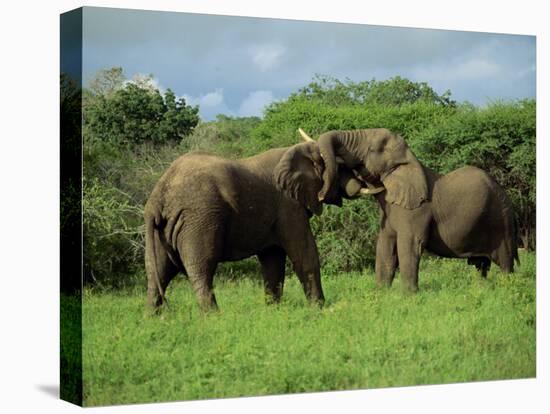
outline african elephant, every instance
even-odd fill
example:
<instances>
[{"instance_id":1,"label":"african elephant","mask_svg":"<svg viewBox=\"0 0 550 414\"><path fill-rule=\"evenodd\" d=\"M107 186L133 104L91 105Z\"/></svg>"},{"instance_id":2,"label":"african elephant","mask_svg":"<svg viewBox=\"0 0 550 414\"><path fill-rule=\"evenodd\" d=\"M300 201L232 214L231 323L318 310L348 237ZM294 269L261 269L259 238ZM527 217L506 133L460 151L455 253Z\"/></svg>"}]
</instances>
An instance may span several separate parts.
<instances>
[{"instance_id":1,"label":"african elephant","mask_svg":"<svg viewBox=\"0 0 550 414\"><path fill-rule=\"evenodd\" d=\"M515 221L512 205L504 190L483 170L470 166L460 168L442 176L421 164L401 136L383 128L346 131L332 131L322 134L319 138L318 143L325 167L322 177L324 183L319 195L320 201L332 197L337 188L338 169L343 166L352 170L360 181L366 184L366 189L353 189L355 197L360 193L373 195L378 201L381 212L381 228L377 239L375 268L377 284L381 286L391 286L398 265L407 290L418 291L418 267L421 254L424 249L440 256L454 258L468 258L468 263L476 266L485 278L492 260L505 272L513 272L514 260L518 261ZM311 139L302 131L303 138Z\"/></svg>"},{"instance_id":2,"label":"african elephant","mask_svg":"<svg viewBox=\"0 0 550 414\"><path fill-rule=\"evenodd\" d=\"M202 309L218 308L213 291L213 278L218 263L238 260L256 255L260 261L267 300L279 301L283 290L286 256L291 260L308 299L321 305L324 301L317 248L309 223L312 214L321 214L322 204L318 199L318 192L321 188L322 163L317 144L303 143L287 148L273 149L252 157L240 160L230 160L203 153L186 154L174 161L156 185L145 206L144 214L146 238L145 260L148 279L148 303L156 310L165 300L165 291L171 279L180 271L187 274Z\"/></svg>"}]
</instances>

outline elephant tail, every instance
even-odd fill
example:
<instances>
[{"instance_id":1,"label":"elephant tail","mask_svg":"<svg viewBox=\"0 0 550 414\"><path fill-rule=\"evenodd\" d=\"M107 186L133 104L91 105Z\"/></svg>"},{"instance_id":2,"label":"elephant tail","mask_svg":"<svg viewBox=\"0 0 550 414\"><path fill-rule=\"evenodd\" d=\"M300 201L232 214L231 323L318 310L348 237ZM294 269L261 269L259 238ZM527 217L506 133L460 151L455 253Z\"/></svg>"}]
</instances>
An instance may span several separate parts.
<instances>
[{"instance_id":1,"label":"elephant tail","mask_svg":"<svg viewBox=\"0 0 550 414\"><path fill-rule=\"evenodd\" d=\"M520 262L518 252L518 225L511 201L503 189L502 191L503 204L504 206L503 211L505 215L505 236L506 253L507 259L505 268L510 272L514 272L514 263L520 266Z\"/></svg>"},{"instance_id":2,"label":"elephant tail","mask_svg":"<svg viewBox=\"0 0 550 414\"><path fill-rule=\"evenodd\" d=\"M156 239L155 235L159 232L159 228L162 222L159 210L152 212L148 210L145 215L146 250L146 256L150 259L148 260L149 268L149 277L153 277L162 302L160 302L168 304L165 297L165 293L161 283L158 268L157 252ZM160 233L159 238L160 240Z\"/></svg>"},{"instance_id":3,"label":"elephant tail","mask_svg":"<svg viewBox=\"0 0 550 414\"><path fill-rule=\"evenodd\" d=\"M519 227L517 218L516 218L514 214L513 221L513 246L512 246L514 258L515 263L519 266L520 265L520 261L518 253L518 243Z\"/></svg>"}]
</instances>

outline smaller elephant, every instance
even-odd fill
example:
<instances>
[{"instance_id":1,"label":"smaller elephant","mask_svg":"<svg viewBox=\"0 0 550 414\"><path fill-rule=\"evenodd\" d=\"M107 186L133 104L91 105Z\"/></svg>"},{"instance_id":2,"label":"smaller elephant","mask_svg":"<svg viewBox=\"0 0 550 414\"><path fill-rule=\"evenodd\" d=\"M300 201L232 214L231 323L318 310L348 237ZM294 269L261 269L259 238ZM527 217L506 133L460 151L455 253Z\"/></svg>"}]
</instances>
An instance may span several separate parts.
<instances>
[{"instance_id":1,"label":"smaller elephant","mask_svg":"<svg viewBox=\"0 0 550 414\"><path fill-rule=\"evenodd\" d=\"M218 263L238 260L256 255L260 262L268 301L278 302L282 294L285 275L285 263L287 255L292 263L308 300L322 305L324 301L317 248L309 223L310 216L322 213L322 205L317 196L321 188L322 162L317 144L304 143L288 148L273 149L252 157L240 160L230 160L203 153L186 154L174 161L156 185L145 206L144 214L146 238L145 260L148 279L148 301L150 306L156 309L164 302L166 289L171 279L180 271L187 274L202 309L218 308L213 289L213 278Z\"/></svg>"},{"instance_id":2,"label":"smaller elephant","mask_svg":"<svg viewBox=\"0 0 550 414\"><path fill-rule=\"evenodd\" d=\"M518 260L515 219L512 204L506 193L498 183L484 171L472 166L465 166L443 176L421 164L402 137L384 128L346 131L331 131L321 135L318 143L325 165L323 176L323 187L319 193L320 200L333 197L342 168L350 170L368 188L360 188L354 183L347 195L353 197L362 194L373 194L379 203L381 214L381 224L376 247L376 277L378 285L389 287L392 283L398 265L406 288L415 293L418 289L418 267L421 254L424 249L442 257L465 258L486 276L492 260L505 272L513 272L514 262ZM302 130L303 139L312 140Z\"/></svg>"}]
</instances>

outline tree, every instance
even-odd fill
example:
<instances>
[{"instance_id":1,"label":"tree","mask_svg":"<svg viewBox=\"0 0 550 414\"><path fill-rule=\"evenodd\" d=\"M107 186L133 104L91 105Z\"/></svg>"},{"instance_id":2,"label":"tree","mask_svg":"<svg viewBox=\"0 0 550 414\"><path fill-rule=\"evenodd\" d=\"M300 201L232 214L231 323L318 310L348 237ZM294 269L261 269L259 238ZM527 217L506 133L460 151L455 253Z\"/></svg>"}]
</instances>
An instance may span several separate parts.
<instances>
[{"instance_id":1,"label":"tree","mask_svg":"<svg viewBox=\"0 0 550 414\"><path fill-rule=\"evenodd\" d=\"M154 143L177 142L189 134L199 122L198 106L188 106L183 98L176 98L175 94L169 89L163 95L156 86L151 75L139 77L131 81L127 81L121 78L122 69L117 68L105 71L100 71L93 83L93 91L87 95L84 113L85 138L91 141L98 140L121 144L150 142Z\"/></svg>"},{"instance_id":2,"label":"tree","mask_svg":"<svg viewBox=\"0 0 550 414\"><path fill-rule=\"evenodd\" d=\"M316 75L311 83L301 89L295 94L291 95L291 99L306 98L312 100L319 100L332 105L349 105L376 104L392 106L401 105L420 101L445 106L455 106L456 102L450 99L451 93L449 89L441 95L437 94L426 82L414 82L398 76L384 81L378 81L374 79L368 81L354 82L348 79L344 82L329 76Z\"/></svg>"},{"instance_id":3,"label":"tree","mask_svg":"<svg viewBox=\"0 0 550 414\"><path fill-rule=\"evenodd\" d=\"M101 95L105 96L110 94L121 87L125 80L125 76L121 67L114 67L112 68L99 70L89 83L89 91L96 96Z\"/></svg>"}]
</instances>

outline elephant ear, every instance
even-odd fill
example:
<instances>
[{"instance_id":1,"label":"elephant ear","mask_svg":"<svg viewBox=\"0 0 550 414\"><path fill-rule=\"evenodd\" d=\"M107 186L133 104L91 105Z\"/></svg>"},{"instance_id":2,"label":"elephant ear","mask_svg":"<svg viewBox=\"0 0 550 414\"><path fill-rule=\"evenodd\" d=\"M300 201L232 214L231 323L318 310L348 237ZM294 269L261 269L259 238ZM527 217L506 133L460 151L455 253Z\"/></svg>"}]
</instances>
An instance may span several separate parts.
<instances>
[{"instance_id":1,"label":"elephant ear","mask_svg":"<svg viewBox=\"0 0 550 414\"><path fill-rule=\"evenodd\" d=\"M322 169L322 160L316 143L310 142L295 145L286 151L276 166L273 173L274 180L278 190L283 192L287 196L297 201L303 206L316 215L320 215L322 211L322 204L318 199L317 195L322 185L321 173Z\"/></svg>"},{"instance_id":2,"label":"elephant ear","mask_svg":"<svg viewBox=\"0 0 550 414\"><path fill-rule=\"evenodd\" d=\"M402 164L398 164L392 171L381 177L381 181L386 189L386 194L385 198L387 202L399 205L407 209L413 209L417 208L426 200L428 200L428 189L427 180L422 166L414 156L411 151L407 149L406 161Z\"/></svg>"}]
</instances>

